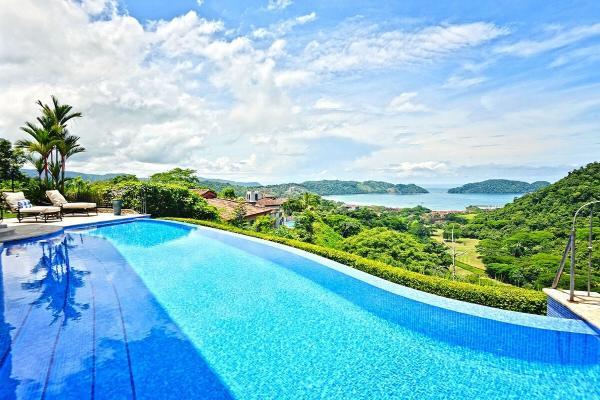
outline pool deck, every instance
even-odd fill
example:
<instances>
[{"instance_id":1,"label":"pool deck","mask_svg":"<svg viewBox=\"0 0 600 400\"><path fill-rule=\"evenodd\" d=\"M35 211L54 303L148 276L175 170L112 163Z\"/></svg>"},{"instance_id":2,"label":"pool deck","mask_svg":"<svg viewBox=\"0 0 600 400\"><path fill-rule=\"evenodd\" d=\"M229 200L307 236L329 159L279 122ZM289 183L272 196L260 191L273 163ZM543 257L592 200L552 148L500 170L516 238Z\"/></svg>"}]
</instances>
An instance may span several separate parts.
<instances>
[{"instance_id":1,"label":"pool deck","mask_svg":"<svg viewBox=\"0 0 600 400\"><path fill-rule=\"evenodd\" d=\"M600 293L594 292L590 292L589 297L587 291L575 291L575 299L573 302L569 301L569 291L556 289L546 288L542 290L550 297L561 304L583 320L598 329L600 329Z\"/></svg>"},{"instance_id":2,"label":"pool deck","mask_svg":"<svg viewBox=\"0 0 600 400\"><path fill-rule=\"evenodd\" d=\"M7 225L9 229L15 229L4 235L0 233L0 243L27 239L50 234L55 233L62 230L62 229L80 225L106 223L138 218L146 218L150 215L142 214L125 214L120 216L116 216L110 213L99 213L98 215L84 216L67 216L63 217L62 221L57 220L49 221L47 223L31 220L24 220L20 224L16 218L3 220L3 224Z\"/></svg>"}]
</instances>

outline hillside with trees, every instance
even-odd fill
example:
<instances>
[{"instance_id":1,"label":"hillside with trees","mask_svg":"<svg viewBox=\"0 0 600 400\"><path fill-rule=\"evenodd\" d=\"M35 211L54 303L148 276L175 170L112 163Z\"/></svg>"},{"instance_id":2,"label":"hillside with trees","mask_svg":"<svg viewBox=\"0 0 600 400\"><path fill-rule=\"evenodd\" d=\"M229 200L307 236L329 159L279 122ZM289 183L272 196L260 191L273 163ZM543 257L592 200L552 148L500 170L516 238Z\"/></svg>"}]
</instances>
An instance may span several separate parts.
<instances>
[{"instance_id":1,"label":"hillside with trees","mask_svg":"<svg viewBox=\"0 0 600 400\"><path fill-rule=\"evenodd\" d=\"M545 181L538 181L531 183L521 181L501 179L491 179L479 182L469 183L459 187L449 189L448 193L454 194L469 193L500 194L517 194L533 192L551 184Z\"/></svg>"},{"instance_id":2,"label":"hillside with trees","mask_svg":"<svg viewBox=\"0 0 600 400\"><path fill-rule=\"evenodd\" d=\"M573 215L578 208L587 202L600 199L600 162L595 162L571 172L558 182L532 193L527 194L500 209L489 212L481 212L469 220L458 220L460 227L457 231L461 236L480 239L479 252L490 276L518 286L540 288L549 286L559 265L562 253L567 243ZM576 287L583 290L586 286L589 255L587 250L589 233L589 210L585 210L578 221ZM592 284L597 290L600 286L600 206L596 206L593 224ZM567 284L567 276L560 282L563 286ZM456 224L457 220L449 223Z\"/></svg>"},{"instance_id":3,"label":"hillside with trees","mask_svg":"<svg viewBox=\"0 0 600 400\"><path fill-rule=\"evenodd\" d=\"M321 180L319 181L307 181L300 183L291 183L265 186L253 188L266 191L278 196L284 196L288 197L292 195L308 192L323 196L330 195L363 194L373 193L410 194L429 193L426 189L413 184L395 184L387 182L377 181L366 181L362 182L356 181L328 180Z\"/></svg>"}]
</instances>

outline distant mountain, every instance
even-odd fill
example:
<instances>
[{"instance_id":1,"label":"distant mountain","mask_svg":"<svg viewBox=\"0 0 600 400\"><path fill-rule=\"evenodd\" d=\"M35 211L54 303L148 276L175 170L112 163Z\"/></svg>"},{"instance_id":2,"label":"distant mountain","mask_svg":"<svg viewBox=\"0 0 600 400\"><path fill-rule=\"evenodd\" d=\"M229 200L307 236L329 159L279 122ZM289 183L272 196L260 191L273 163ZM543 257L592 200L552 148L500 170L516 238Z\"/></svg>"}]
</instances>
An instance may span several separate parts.
<instances>
[{"instance_id":1,"label":"distant mountain","mask_svg":"<svg viewBox=\"0 0 600 400\"><path fill-rule=\"evenodd\" d=\"M492 179L479 182L470 183L454 188L448 190L448 193L456 194L459 193L473 193L496 194L517 194L533 192L550 185L550 183L545 181L538 181L531 183L520 181L501 179Z\"/></svg>"},{"instance_id":2,"label":"distant mountain","mask_svg":"<svg viewBox=\"0 0 600 400\"><path fill-rule=\"evenodd\" d=\"M366 181L362 182L356 181L327 180L313 181L307 181L300 183L288 183L272 185L262 185L258 182L242 182L220 179L216 179L199 177L201 186L220 192L224 187L233 187L238 196L243 196L247 190L257 190L266 192L277 196L286 197L307 192L324 195L364 194L373 193L410 194L429 193L425 188L412 184L395 184L387 182L377 181ZM80 177L85 180L94 181L108 180L125 173L91 174L74 171L67 171L66 178ZM37 171L30 169L23 169L22 172L31 177L37 177ZM139 178L143 180L148 178Z\"/></svg>"},{"instance_id":3,"label":"distant mountain","mask_svg":"<svg viewBox=\"0 0 600 400\"><path fill-rule=\"evenodd\" d=\"M202 182L211 182L228 185L235 186L252 187L261 186L261 183L257 182L241 182L229 180L210 178L197 177Z\"/></svg>"},{"instance_id":4,"label":"distant mountain","mask_svg":"<svg viewBox=\"0 0 600 400\"><path fill-rule=\"evenodd\" d=\"M65 175L67 179L68 178L80 177L85 180L94 181L108 180L120 175L125 175L125 173L120 173L98 174L92 174L84 173L73 171L67 171ZM37 177L38 175L36 170L28 169L22 169L22 172L26 175L32 177Z\"/></svg>"},{"instance_id":5,"label":"distant mountain","mask_svg":"<svg viewBox=\"0 0 600 400\"><path fill-rule=\"evenodd\" d=\"M277 196L287 196L309 192L321 195L335 195L356 194L379 193L402 194L408 194L429 193L426 189L413 184L396 184L378 181L366 181L362 182L354 181L328 180L321 180L319 181L307 181L300 183L290 183L255 187L252 189L262 190Z\"/></svg>"}]
</instances>

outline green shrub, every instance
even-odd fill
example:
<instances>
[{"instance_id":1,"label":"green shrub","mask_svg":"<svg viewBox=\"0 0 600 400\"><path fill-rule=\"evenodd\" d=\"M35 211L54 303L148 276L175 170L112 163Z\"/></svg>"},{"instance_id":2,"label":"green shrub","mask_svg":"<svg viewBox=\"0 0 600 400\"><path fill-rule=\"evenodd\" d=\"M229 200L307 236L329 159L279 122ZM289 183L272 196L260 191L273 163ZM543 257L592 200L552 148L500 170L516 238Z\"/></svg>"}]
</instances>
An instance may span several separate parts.
<instances>
[{"instance_id":1,"label":"green shrub","mask_svg":"<svg viewBox=\"0 0 600 400\"><path fill-rule=\"evenodd\" d=\"M141 210L144 197L146 201L146 212L155 217L176 217L195 218L211 220L218 220L218 214L216 209L208 204L203 198L192 192L186 187L175 184L137 181L126 181L111 185L98 185L96 196L100 199L99 204L110 204L113 199L123 199L123 207Z\"/></svg>"},{"instance_id":2,"label":"green shrub","mask_svg":"<svg viewBox=\"0 0 600 400\"><path fill-rule=\"evenodd\" d=\"M459 300L508 310L539 314L544 314L546 310L546 296L542 292L507 286L482 286L470 283L455 281L435 276L425 275L398 267L391 266L380 261L371 260L339 250L324 247L299 241L241 229L228 225L208 221L180 218L166 218L171 220L206 226L255 237L279 243L313 253L349 266L370 274L401 285L422 291Z\"/></svg>"}]
</instances>

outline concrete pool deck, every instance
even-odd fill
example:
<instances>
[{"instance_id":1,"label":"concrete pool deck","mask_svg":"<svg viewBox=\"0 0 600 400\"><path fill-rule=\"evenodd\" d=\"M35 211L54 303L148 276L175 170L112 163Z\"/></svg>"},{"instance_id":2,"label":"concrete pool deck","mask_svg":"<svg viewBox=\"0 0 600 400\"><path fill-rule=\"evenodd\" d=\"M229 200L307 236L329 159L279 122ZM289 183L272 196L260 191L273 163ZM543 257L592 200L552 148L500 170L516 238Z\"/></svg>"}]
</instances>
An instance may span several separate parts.
<instances>
[{"instance_id":1,"label":"concrete pool deck","mask_svg":"<svg viewBox=\"0 0 600 400\"><path fill-rule=\"evenodd\" d=\"M594 292L590 292L589 297L587 291L575 291L575 297L573 302L569 301L569 291L556 289L546 288L542 290L548 295L548 297L559 303L571 312L597 329L600 330L600 293Z\"/></svg>"},{"instance_id":2,"label":"concrete pool deck","mask_svg":"<svg viewBox=\"0 0 600 400\"><path fill-rule=\"evenodd\" d=\"M127 214L116 216L111 213L99 213L98 215L82 216L67 216L63 217L62 221L58 220L47 221L46 223L33 220L24 220L20 224L16 218L3 220L3 224L7 225L9 229L14 229L6 234L0 234L0 243L27 239L50 234L58 232L65 228L87 224L99 224L139 218L146 218L150 215L142 214Z\"/></svg>"}]
</instances>

